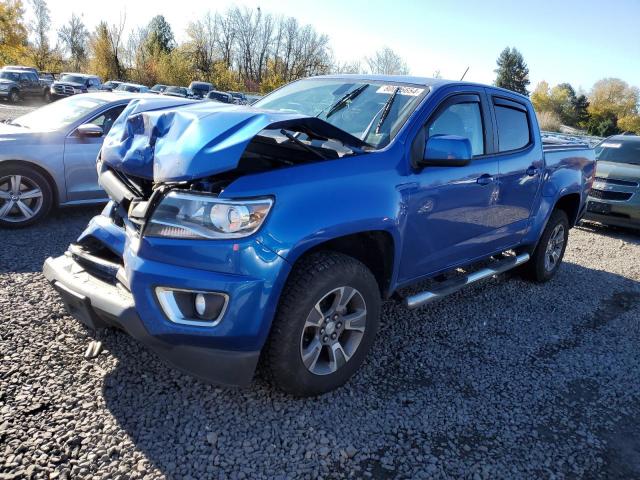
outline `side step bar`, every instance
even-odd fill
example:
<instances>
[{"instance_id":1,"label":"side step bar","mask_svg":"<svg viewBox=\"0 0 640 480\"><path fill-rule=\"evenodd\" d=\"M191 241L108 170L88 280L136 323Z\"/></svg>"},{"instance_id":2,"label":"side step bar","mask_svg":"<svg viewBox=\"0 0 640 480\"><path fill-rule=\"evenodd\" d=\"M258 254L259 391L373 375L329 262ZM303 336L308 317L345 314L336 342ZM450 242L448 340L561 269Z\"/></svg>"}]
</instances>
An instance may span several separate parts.
<instances>
[{"instance_id":1,"label":"side step bar","mask_svg":"<svg viewBox=\"0 0 640 480\"><path fill-rule=\"evenodd\" d=\"M407 308L414 309L431 302L454 293L469 285L479 281L510 270L528 261L531 256L527 253L523 253L516 256L506 258L495 262L490 266L469 274L463 277L444 282L437 288L429 291L425 291L409 296L404 299L404 303Z\"/></svg>"}]
</instances>

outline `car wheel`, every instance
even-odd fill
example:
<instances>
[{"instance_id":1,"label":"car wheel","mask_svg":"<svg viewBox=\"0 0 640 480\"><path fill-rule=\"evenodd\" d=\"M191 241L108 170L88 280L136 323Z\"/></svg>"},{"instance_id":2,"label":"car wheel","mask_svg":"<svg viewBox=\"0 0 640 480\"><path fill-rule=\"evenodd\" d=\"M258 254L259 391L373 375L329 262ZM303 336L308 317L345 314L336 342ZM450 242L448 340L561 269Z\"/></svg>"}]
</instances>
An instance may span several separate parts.
<instances>
[{"instance_id":1,"label":"car wheel","mask_svg":"<svg viewBox=\"0 0 640 480\"><path fill-rule=\"evenodd\" d=\"M16 103L20 100L19 93L18 91L14 89L15 90L11 90L9 98L12 103Z\"/></svg>"},{"instance_id":2,"label":"car wheel","mask_svg":"<svg viewBox=\"0 0 640 480\"><path fill-rule=\"evenodd\" d=\"M545 282L551 279L555 275L561 264L566 248L568 239L569 227L568 217L564 211L560 210L555 210L552 214L542 235L538 244L534 250L530 260L521 267L521 271L525 277L537 282Z\"/></svg>"},{"instance_id":3,"label":"car wheel","mask_svg":"<svg viewBox=\"0 0 640 480\"><path fill-rule=\"evenodd\" d=\"M11 165L9 166L0 166L0 227L11 228L20 228L36 223L48 214L53 204L53 194L52 189L48 181L39 171L32 167Z\"/></svg>"},{"instance_id":4,"label":"car wheel","mask_svg":"<svg viewBox=\"0 0 640 480\"><path fill-rule=\"evenodd\" d=\"M380 295L377 281L367 267L354 258L333 252L320 252L303 259L295 266L283 291L267 344L263 352L263 369L270 382L285 392L300 396L312 396L328 392L344 384L358 370L375 338L379 326Z\"/></svg>"},{"instance_id":5,"label":"car wheel","mask_svg":"<svg viewBox=\"0 0 640 480\"><path fill-rule=\"evenodd\" d=\"M51 101L51 93L49 90L45 90L43 97L43 101L46 103L50 103Z\"/></svg>"}]
</instances>

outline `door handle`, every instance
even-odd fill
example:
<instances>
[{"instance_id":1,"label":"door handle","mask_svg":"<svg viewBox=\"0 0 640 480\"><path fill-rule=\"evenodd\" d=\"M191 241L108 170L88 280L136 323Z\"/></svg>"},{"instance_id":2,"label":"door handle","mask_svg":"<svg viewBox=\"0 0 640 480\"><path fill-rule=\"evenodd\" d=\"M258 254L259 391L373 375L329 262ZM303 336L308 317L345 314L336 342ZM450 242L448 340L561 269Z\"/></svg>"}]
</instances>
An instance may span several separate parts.
<instances>
[{"instance_id":1,"label":"door handle","mask_svg":"<svg viewBox=\"0 0 640 480\"><path fill-rule=\"evenodd\" d=\"M533 165L530 165L526 171L526 174L529 176L534 176L538 174L538 169Z\"/></svg>"},{"instance_id":2,"label":"door handle","mask_svg":"<svg viewBox=\"0 0 640 480\"><path fill-rule=\"evenodd\" d=\"M489 174L484 174L477 178L477 183L481 185L487 185L493 182L494 181L494 177Z\"/></svg>"}]
</instances>

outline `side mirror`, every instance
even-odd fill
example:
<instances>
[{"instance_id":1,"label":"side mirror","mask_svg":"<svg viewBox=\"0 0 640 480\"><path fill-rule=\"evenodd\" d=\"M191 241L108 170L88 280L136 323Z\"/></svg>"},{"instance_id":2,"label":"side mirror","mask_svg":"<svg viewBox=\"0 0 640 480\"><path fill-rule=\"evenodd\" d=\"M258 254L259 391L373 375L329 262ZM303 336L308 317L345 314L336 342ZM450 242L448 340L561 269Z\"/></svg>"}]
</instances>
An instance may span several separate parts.
<instances>
[{"instance_id":1,"label":"side mirror","mask_svg":"<svg viewBox=\"0 0 640 480\"><path fill-rule=\"evenodd\" d=\"M423 166L464 166L469 164L472 158L472 150L471 143L468 138L455 135L436 135L428 139L426 143L423 158L420 164Z\"/></svg>"},{"instance_id":2,"label":"side mirror","mask_svg":"<svg viewBox=\"0 0 640 480\"><path fill-rule=\"evenodd\" d=\"M83 137L88 137L97 138L103 136L103 130L100 126L93 124L84 124L79 126L76 130L78 136Z\"/></svg>"}]
</instances>

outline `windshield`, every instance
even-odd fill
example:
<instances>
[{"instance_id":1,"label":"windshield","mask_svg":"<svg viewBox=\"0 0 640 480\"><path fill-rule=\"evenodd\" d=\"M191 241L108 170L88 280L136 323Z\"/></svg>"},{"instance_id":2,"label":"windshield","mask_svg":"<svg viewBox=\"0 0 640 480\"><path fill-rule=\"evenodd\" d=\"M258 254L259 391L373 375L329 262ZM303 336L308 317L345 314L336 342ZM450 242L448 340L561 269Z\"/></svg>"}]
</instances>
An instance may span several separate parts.
<instances>
[{"instance_id":1,"label":"windshield","mask_svg":"<svg viewBox=\"0 0 640 480\"><path fill-rule=\"evenodd\" d=\"M60 100L42 107L15 119L12 123L31 129L41 131L46 131L57 130L66 127L94 111L98 107L107 103L106 100L81 96L72 96Z\"/></svg>"},{"instance_id":2,"label":"windshield","mask_svg":"<svg viewBox=\"0 0 640 480\"><path fill-rule=\"evenodd\" d=\"M617 163L622 163L640 165L640 139L628 140L618 140L610 139L601 143L595 150L597 160L612 162Z\"/></svg>"},{"instance_id":3,"label":"windshield","mask_svg":"<svg viewBox=\"0 0 640 480\"><path fill-rule=\"evenodd\" d=\"M307 79L294 82L257 101L253 106L260 108L294 112L320 118L360 139L376 148L381 148L390 143L399 130L427 93L427 87L422 86L403 85L389 82L352 81L348 79Z\"/></svg>"},{"instance_id":4,"label":"windshield","mask_svg":"<svg viewBox=\"0 0 640 480\"><path fill-rule=\"evenodd\" d=\"M121 91L134 92L139 92L140 88L139 86L128 84L121 84L114 90Z\"/></svg>"},{"instance_id":5,"label":"windshield","mask_svg":"<svg viewBox=\"0 0 640 480\"><path fill-rule=\"evenodd\" d=\"M170 87L166 88L165 92L170 93L177 93L182 95L186 95L187 93L186 89L183 87Z\"/></svg>"},{"instance_id":6,"label":"windshield","mask_svg":"<svg viewBox=\"0 0 640 480\"><path fill-rule=\"evenodd\" d=\"M155 85L150 89L153 91L164 91L167 87L165 85L161 85L157 84L159 85Z\"/></svg>"},{"instance_id":7,"label":"windshield","mask_svg":"<svg viewBox=\"0 0 640 480\"><path fill-rule=\"evenodd\" d=\"M14 72L11 72L3 71L1 72L0 73L0 78L10 80L16 82L19 80L19 74Z\"/></svg>"},{"instance_id":8,"label":"windshield","mask_svg":"<svg viewBox=\"0 0 640 480\"><path fill-rule=\"evenodd\" d=\"M84 84L85 80L83 77L71 75L63 75L61 79L59 79L63 82L66 82Z\"/></svg>"}]
</instances>

